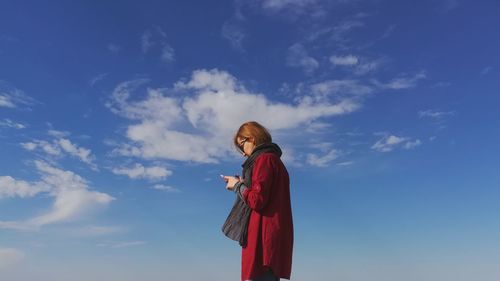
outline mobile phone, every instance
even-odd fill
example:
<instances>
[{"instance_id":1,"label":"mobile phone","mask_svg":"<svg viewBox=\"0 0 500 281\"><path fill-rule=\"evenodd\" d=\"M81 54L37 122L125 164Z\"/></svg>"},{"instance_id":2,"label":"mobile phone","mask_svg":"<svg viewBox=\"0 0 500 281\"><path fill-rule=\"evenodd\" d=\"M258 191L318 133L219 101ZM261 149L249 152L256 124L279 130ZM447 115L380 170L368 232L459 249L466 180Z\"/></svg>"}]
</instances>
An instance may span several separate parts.
<instances>
[{"instance_id":1,"label":"mobile phone","mask_svg":"<svg viewBox=\"0 0 500 281\"><path fill-rule=\"evenodd\" d=\"M222 174L220 174L221 179L223 179L226 183L227 181L227 180L223 178L226 177Z\"/></svg>"}]
</instances>

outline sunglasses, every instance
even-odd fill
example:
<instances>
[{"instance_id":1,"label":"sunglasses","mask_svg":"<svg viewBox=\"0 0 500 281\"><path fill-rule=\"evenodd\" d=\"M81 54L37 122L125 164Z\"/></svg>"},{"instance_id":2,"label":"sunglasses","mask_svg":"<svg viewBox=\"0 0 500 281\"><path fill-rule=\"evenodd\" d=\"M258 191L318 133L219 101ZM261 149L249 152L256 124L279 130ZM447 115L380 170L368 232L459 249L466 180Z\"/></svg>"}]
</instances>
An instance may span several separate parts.
<instances>
[{"instance_id":1,"label":"sunglasses","mask_svg":"<svg viewBox=\"0 0 500 281\"><path fill-rule=\"evenodd\" d=\"M245 142L249 141L248 140L248 138L244 138L241 142L238 143L238 146L241 151L244 151L243 147L244 147Z\"/></svg>"}]
</instances>

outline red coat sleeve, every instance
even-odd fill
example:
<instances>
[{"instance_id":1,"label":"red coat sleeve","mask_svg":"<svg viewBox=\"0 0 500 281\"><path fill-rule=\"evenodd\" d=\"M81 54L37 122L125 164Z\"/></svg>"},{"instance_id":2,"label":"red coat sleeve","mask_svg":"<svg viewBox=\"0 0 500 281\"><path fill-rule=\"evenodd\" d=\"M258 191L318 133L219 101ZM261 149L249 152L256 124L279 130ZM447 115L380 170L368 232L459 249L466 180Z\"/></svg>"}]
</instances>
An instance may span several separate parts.
<instances>
[{"instance_id":1,"label":"red coat sleeve","mask_svg":"<svg viewBox=\"0 0 500 281\"><path fill-rule=\"evenodd\" d=\"M269 200L271 190L273 183L275 173L276 163L275 155L266 153L259 156L255 161L252 173L251 186L244 191L243 196L248 206L252 209L257 211L265 208Z\"/></svg>"}]
</instances>

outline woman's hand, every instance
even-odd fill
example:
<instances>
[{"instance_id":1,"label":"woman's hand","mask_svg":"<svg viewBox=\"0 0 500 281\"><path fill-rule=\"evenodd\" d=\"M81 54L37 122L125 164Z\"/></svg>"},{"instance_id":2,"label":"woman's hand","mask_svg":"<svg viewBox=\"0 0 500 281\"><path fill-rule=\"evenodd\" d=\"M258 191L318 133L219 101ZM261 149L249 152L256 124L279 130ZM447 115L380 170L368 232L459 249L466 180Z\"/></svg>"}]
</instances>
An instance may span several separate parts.
<instances>
[{"instance_id":1,"label":"woman's hand","mask_svg":"<svg viewBox=\"0 0 500 281\"><path fill-rule=\"evenodd\" d=\"M241 180L239 176L222 176L223 180L227 183L226 185L226 189L229 190L233 191L235 185Z\"/></svg>"}]
</instances>

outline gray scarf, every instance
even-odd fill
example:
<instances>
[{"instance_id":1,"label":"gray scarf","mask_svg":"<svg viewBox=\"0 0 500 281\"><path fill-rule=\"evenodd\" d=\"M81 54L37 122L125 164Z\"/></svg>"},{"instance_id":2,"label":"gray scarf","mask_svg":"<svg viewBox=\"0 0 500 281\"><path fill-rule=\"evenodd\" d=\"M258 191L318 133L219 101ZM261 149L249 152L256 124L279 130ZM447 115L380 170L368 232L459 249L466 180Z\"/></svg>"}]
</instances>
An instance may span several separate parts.
<instances>
[{"instance_id":1,"label":"gray scarf","mask_svg":"<svg viewBox=\"0 0 500 281\"><path fill-rule=\"evenodd\" d=\"M245 247L247 243L248 225L251 210L243 200L240 193L238 194L234 204L222 228L223 233L229 238L239 242L240 246ZM278 145L273 143L258 145L252 153L242 165L243 170L242 175L244 176L243 181L244 186L251 187L252 183L251 181L253 168L253 165L257 157L264 153L269 152L275 153L276 155L281 156L282 152Z\"/></svg>"}]
</instances>

